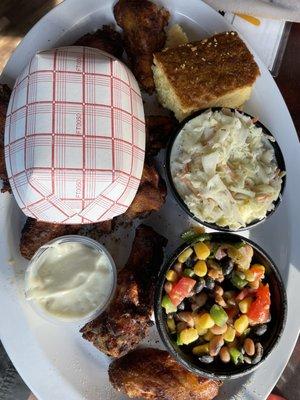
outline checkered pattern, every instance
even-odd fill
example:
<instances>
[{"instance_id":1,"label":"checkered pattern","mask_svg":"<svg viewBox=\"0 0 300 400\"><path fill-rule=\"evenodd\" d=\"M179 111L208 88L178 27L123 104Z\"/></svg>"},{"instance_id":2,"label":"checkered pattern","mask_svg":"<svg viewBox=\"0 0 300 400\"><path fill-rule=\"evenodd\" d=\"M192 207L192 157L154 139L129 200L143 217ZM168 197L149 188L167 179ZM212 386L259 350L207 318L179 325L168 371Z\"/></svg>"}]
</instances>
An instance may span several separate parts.
<instances>
[{"instance_id":1,"label":"checkered pattern","mask_svg":"<svg viewBox=\"0 0 300 400\"><path fill-rule=\"evenodd\" d=\"M145 126L142 100L136 80L126 66L112 56L95 49L73 46L42 52L34 56L30 63L17 80L13 90L8 110L5 133L5 156L8 175L13 192L18 203L25 214L43 221L72 224L103 221L124 213L132 201L138 188L143 167L145 144Z\"/></svg>"}]
</instances>

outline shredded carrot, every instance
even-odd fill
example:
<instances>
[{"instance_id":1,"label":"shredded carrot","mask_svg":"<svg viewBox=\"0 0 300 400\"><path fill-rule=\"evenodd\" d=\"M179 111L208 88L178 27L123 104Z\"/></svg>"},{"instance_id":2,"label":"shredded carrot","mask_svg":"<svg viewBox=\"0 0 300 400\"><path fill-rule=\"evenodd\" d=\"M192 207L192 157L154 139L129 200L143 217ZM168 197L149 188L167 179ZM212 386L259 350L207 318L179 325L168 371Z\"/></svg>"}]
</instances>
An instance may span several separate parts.
<instances>
[{"instance_id":1,"label":"shredded carrot","mask_svg":"<svg viewBox=\"0 0 300 400\"><path fill-rule=\"evenodd\" d=\"M256 26L259 26L261 22L260 21L258 18L248 15L239 13L235 14L237 15L241 18L252 24Z\"/></svg>"}]
</instances>

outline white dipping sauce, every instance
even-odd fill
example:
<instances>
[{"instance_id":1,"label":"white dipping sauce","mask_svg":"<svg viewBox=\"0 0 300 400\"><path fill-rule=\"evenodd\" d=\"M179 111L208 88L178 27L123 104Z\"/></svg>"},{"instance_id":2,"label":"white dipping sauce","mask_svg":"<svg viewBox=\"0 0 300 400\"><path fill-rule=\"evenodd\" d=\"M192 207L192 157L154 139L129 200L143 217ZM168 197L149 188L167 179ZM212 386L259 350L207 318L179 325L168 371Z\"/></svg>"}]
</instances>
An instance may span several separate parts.
<instances>
[{"instance_id":1,"label":"white dipping sauce","mask_svg":"<svg viewBox=\"0 0 300 400\"><path fill-rule=\"evenodd\" d=\"M106 303L114 287L114 275L112 266L110 261L106 254L83 243L75 242L57 242L50 245L36 261L32 268L28 272L26 283L26 298L33 301L45 312L50 315L60 319L73 320L77 320L90 314Z\"/></svg>"}]
</instances>

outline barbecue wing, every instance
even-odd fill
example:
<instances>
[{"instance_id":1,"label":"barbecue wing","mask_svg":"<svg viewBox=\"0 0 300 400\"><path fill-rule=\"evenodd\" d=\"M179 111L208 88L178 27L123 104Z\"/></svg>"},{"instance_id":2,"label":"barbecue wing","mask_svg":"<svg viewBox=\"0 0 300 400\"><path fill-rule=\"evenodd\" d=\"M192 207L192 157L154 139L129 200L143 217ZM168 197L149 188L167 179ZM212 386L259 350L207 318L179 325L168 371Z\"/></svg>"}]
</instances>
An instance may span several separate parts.
<instances>
[{"instance_id":1,"label":"barbecue wing","mask_svg":"<svg viewBox=\"0 0 300 400\"><path fill-rule=\"evenodd\" d=\"M133 243L131 253L125 267L118 274L117 288L116 295L109 309L97 318L84 326L81 330L83 337L94 344L99 350L112 357L120 357L136 347L139 343L146 335L149 327L153 324L150 319L153 309L153 300L155 280L160 266L163 260L163 249L166 244L167 240L149 227L141 224L136 230L136 234Z\"/></svg>"},{"instance_id":2,"label":"barbecue wing","mask_svg":"<svg viewBox=\"0 0 300 400\"><path fill-rule=\"evenodd\" d=\"M114 15L117 23L123 30L124 42L124 46L132 67L133 72L143 89L150 94L154 91L155 87L151 69L153 62L153 53L161 50L165 44L166 36L164 29L168 22L169 16L169 12L147 0L119 0L114 7Z\"/></svg>"},{"instance_id":3,"label":"barbecue wing","mask_svg":"<svg viewBox=\"0 0 300 400\"><path fill-rule=\"evenodd\" d=\"M141 179L139 188L133 201L129 207L123 215L123 217L126 221L130 221L136 218L140 218L145 217L153 211L159 211L165 202L167 193L166 186L164 180L162 179L154 166L148 163L144 165L143 173Z\"/></svg>"},{"instance_id":4,"label":"barbecue wing","mask_svg":"<svg viewBox=\"0 0 300 400\"><path fill-rule=\"evenodd\" d=\"M123 53L123 45L121 35L110 26L105 24L102 28L93 33L89 33L85 35L76 41L74 45L91 47L94 48L105 51L108 53L113 55L118 58L121 58Z\"/></svg>"},{"instance_id":5,"label":"barbecue wing","mask_svg":"<svg viewBox=\"0 0 300 400\"><path fill-rule=\"evenodd\" d=\"M38 220L28 217L22 230L20 242L20 251L23 257L24 257L30 260L39 247L60 236L76 234L85 234L88 236L94 237L103 233L109 233L113 228L113 220L105 221L90 225L90 231L86 233L82 230L84 229L82 225L69 225L57 224L39 221Z\"/></svg>"},{"instance_id":6,"label":"barbecue wing","mask_svg":"<svg viewBox=\"0 0 300 400\"><path fill-rule=\"evenodd\" d=\"M121 358L112 362L109 368L109 377L112 384L117 390L122 392L131 398L139 398L153 400L210 400L216 397L219 391L220 382L196 376L182 367L165 351L152 348L142 348L133 351Z\"/></svg>"}]
</instances>

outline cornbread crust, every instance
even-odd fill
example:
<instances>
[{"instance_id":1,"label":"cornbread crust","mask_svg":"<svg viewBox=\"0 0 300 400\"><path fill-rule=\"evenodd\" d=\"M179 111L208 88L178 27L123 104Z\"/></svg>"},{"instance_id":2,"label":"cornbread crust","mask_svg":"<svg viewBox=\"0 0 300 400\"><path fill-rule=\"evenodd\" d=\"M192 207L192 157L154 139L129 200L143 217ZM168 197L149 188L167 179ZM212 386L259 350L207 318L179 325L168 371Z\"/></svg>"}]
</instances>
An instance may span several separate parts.
<instances>
[{"instance_id":1,"label":"cornbread crust","mask_svg":"<svg viewBox=\"0 0 300 400\"><path fill-rule=\"evenodd\" d=\"M250 97L252 87L256 79L260 74L259 69L252 55L244 43L235 32L224 32L203 40L186 44L170 49L166 49L154 55L154 64L153 68L154 78L159 100L163 105L173 111L177 119L181 120L196 110L214 106L239 107Z\"/></svg>"}]
</instances>

